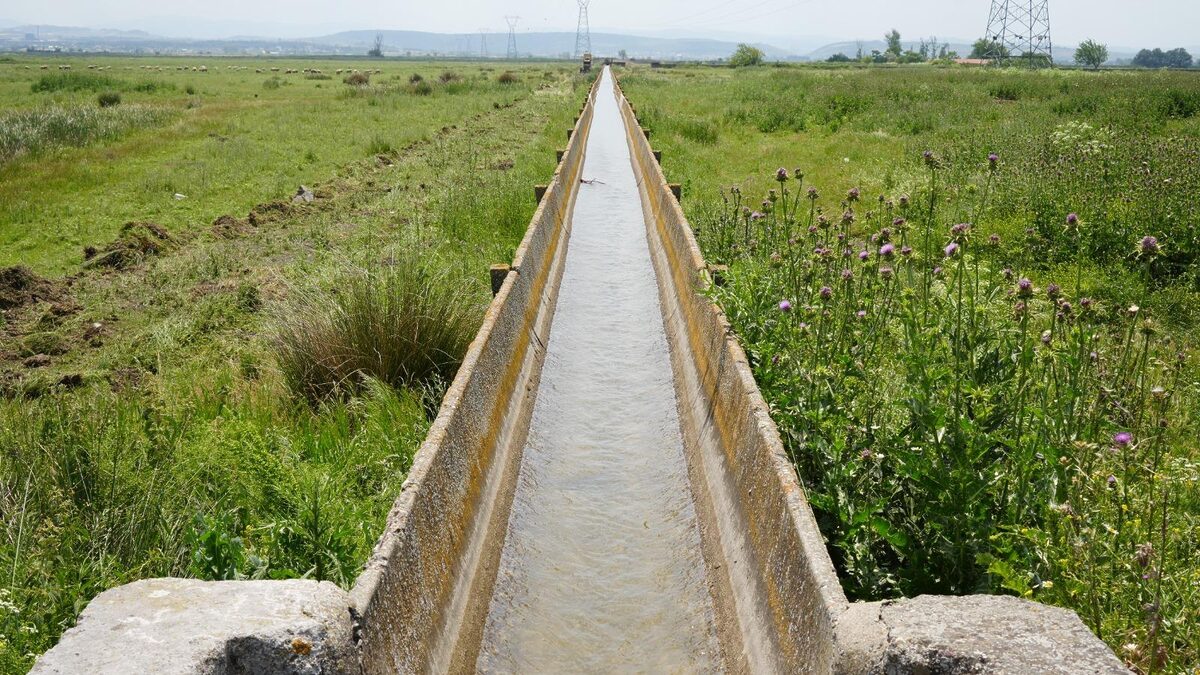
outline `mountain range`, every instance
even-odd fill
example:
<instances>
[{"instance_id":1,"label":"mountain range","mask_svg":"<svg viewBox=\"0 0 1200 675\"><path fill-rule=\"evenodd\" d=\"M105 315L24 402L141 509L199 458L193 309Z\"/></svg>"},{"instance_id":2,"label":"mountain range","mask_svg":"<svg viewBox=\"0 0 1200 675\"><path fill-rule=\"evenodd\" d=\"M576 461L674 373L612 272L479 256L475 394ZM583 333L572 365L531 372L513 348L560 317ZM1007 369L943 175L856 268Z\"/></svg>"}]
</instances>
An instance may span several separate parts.
<instances>
[{"instance_id":1,"label":"mountain range","mask_svg":"<svg viewBox=\"0 0 1200 675\"><path fill-rule=\"evenodd\" d=\"M208 53L218 55L290 54L295 55L362 55L373 46L378 35L386 55L455 57L506 56L509 34L497 32L471 33L441 33L393 30L351 30L310 37L272 37L257 35L238 35L222 38L169 37L147 31L78 27L18 25L14 22L0 20L0 51L35 50L134 53ZM726 33L719 38L672 34L635 34L605 31L591 33L591 49L598 55L618 56L623 51L629 58L675 60L711 60L729 57L737 47L737 36ZM852 57L861 49L865 54L886 49L883 40L828 42L822 45L822 38L811 36L778 39L786 46L777 46L771 37L757 36L742 38L762 50L767 60L823 60L839 52ZM575 33L566 31L516 32L517 53L524 57L571 57L575 48ZM948 48L965 57L971 50L971 40L947 39ZM1109 49L1113 60L1131 59L1136 49L1115 46ZM1056 61L1067 62L1073 58L1074 46L1060 46L1056 51ZM916 49L916 43L906 43L904 47ZM292 27L290 33L303 27ZM1188 49L1196 54L1200 49Z\"/></svg>"}]
</instances>

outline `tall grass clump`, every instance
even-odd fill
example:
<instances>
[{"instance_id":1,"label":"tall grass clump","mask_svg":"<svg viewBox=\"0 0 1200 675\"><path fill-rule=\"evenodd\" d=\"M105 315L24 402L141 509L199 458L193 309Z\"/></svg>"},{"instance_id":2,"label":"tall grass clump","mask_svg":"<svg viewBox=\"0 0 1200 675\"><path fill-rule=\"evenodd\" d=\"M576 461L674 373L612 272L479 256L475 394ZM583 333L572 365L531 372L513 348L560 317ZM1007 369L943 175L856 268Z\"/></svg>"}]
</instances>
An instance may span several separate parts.
<instances>
[{"instance_id":1,"label":"tall grass clump","mask_svg":"<svg viewBox=\"0 0 1200 675\"><path fill-rule=\"evenodd\" d=\"M1004 264L1000 236L976 234L1002 176L996 155L976 165L979 189L964 208L964 223L942 215L947 187L939 157L925 153L926 184L918 194L866 200L857 188L827 202L783 168L763 201L726 191L724 208L702 225L699 239L708 258L730 264L729 284L714 291L742 338L793 462L809 489L810 500L848 594L856 598L1000 592L1071 607L1139 672L1163 672L1200 661L1200 591L1200 484L1198 364L1188 345L1164 333L1153 309L1135 304L1112 306L1085 295L1076 273L1035 283L1024 269ZM1152 268L1174 243L1141 233L1124 242L1139 264ZM1085 237L1079 216L1062 212L1059 226L1069 237Z\"/></svg>"},{"instance_id":2,"label":"tall grass clump","mask_svg":"<svg viewBox=\"0 0 1200 675\"><path fill-rule=\"evenodd\" d=\"M65 147L82 147L98 141L115 139L133 129L160 124L173 116L172 111L161 107L140 105L114 106L98 107L91 106L62 107L54 106L0 114L0 164L22 156L35 155L51 149Z\"/></svg>"},{"instance_id":3,"label":"tall grass clump","mask_svg":"<svg viewBox=\"0 0 1200 675\"><path fill-rule=\"evenodd\" d=\"M109 89L121 89L125 84L118 79L91 73L63 72L43 75L31 85L31 92L36 93L94 91L99 91Z\"/></svg>"},{"instance_id":4,"label":"tall grass clump","mask_svg":"<svg viewBox=\"0 0 1200 675\"><path fill-rule=\"evenodd\" d=\"M278 314L274 339L275 352L285 381L294 393L315 403L358 390L371 378L395 387L437 385L450 382L479 326L479 311L460 284L437 272L419 266L399 264L376 269L354 269L340 275L328 289L297 291Z\"/></svg>"}]
</instances>

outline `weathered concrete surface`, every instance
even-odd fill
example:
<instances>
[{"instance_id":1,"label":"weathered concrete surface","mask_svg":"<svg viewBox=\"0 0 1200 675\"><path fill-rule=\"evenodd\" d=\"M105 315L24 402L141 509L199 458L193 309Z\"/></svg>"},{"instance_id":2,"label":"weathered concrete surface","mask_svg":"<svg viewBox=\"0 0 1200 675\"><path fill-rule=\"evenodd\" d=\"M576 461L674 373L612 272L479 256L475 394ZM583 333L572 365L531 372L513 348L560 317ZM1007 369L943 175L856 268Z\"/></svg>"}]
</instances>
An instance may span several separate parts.
<instances>
[{"instance_id":1,"label":"weathered concrete surface","mask_svg":"<svg viewBox=\"0 0 1200 675\"><path fill-rule=\"evenodd\" d=\"M151 674L277 675L360 674L349 596L332 583L303 580L276 581L213 582L168 578L137 581L105 592L93 599L79 618L77 625L65 633L58 647L42 657L31 671L34 675L110 673Z\"/></svg>"},{"instance_id":2,"label":"weathered concrete surface","mask_svg":"<svg viewBox=\"0 0 1200 675\"><path fill-rule=\"evenodd\" d=\"M1117 657L1091 633L1074 612L1012 597L992 596L944 597L924 596L906 600L856 604L838 626L843 650L839 671L845 673L897 674L906 673L951 674L986 673L1022 675L1036 673L1040 674L1129 673Z\"/></svg>"}]
</instances>

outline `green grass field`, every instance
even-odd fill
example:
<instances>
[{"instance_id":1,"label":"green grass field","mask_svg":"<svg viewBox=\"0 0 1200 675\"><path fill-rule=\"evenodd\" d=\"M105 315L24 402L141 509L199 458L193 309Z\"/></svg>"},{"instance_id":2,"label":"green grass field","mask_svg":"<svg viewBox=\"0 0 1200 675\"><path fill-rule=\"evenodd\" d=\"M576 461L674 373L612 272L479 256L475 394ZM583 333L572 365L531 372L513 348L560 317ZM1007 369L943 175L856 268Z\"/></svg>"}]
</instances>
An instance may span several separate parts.
<instances>
[{"instance_id":1,"label":"green grass field","mask_svg":"<svg viewBox=\"0 0 1200 675\"><path fill-rule=\"evenodd\" d=\"M729 265L727 286L713 290L741 338L808 494L848 595L865 599L934 593L1010 593L1072 608L1137 672L1189 672L1200 660L1200 445L1200 367L1196 351L1200 323L1200 79L1195 73L1010 71L925 67L907 68L636 69L620 79L672 180L684 184L683 204L709 262Z\"/></svg>"},{"instance_id":2,"label":"green grass field","mask_svg":"<svg viewBox=\"0 0 1200 675\"><path fill-rule=\"evenodd\" d=\"M565 65L209 59L204 74L195 59L107 58L34 61L21 57L0 65L0 442L0 571L0 672L24 672L98 591L139 578L176 574L214 579L312 577L350 584L373 546L458 357L474 333L490 295L487 266L511 258L535 207L531 186L545 181L588 84ZM376 344L399 364L426 363L419 369L373 368L336 381L339 373L298 370L296 355L377 353ZM444 320L437 359L394 338L403 331L433 336ZM337 69L380 70L366 85L344 83ZM342 342L338 310L355 321L360 340ZM389 306L391 297L422 298L430 309ZM119 93L120 104L100 108L99 95ZM292 202L300 184L311 189L312 201Z\"/></svg>"}]
</instances>

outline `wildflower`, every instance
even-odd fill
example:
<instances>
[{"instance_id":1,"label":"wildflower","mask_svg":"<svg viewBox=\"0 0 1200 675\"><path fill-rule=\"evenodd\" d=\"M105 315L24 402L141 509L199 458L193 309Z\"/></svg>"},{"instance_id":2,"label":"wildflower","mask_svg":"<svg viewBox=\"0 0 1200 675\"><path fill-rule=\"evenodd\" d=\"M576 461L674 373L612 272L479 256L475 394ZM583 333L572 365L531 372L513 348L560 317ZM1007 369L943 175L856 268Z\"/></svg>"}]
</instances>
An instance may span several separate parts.
<instances>
[{"instance_id":1,"label":"wildflower","mask_svg":"<svg viewBox=\"0 0 1200 675\"><path fill-rule=\"evenodd\" d=\"M1110 489L1115 488L1117 484L1117 479L1114 475L1110 474L1106 479L1107 485Z\"/></svg>"},{"instance_id":2,"label":"wildflower","mask_svg":"<svg viewBox=\"0 0 1200 675\"><path fill-rule=\"evenodd\" d=\"M1040 338L1043 345L1050 345L1052 340L1052 332L1049 330L1044 330Z\"/></svg>"},{"instance_id":3,"label":"wildflower","mask_svg":"<svg viewBox=\"0 0 1200 675\"><path fill-rule=\"evenodd\" d=\"M753 211L749 216L752 221L760 220L766 217L764 213L757 211Z\"/></svg>"},{"instance_id":4,"label":"wildflower","mask_svg":"<svg viewBox=\"0 0 1200 675\"><path fill-rule=\"evenodd\" d=\"M1052 300L1058 299L1061 295L1061 288L1057 283L1052 283L1047 286L1046 291L1048 297Z\"/></svg>"},{"instance_id":5,"label":"wildflower","mask_svg":"<svg viewBox=\"0 0 1200 675\"><path fill-rule=\"evenodd\" d=\"M922 155L924 162L928 167L932 168L936 168L938 164L937 158L931 150L925 150Z\"/></svg>"},{"instance_id":6,"label":"wildflower","mask_svg":"<svg viewBox=\"0 0 1200 675\"><path fill-rule=\"evenodd\" d=\"M849 281L853 279L853 272L848 268L841 271L841 276L844 281Z\"/></svg>"},{"instance_id":7,"label":"wildflower","mask_svg":"<svg viewBox=\"0 0 1200 675\"><path fill-rule=\"evenodd\" d=\"M770 361L772 365L777 365L779 364L781 359L780 358L778 354L774 354L776 355L773 355Z\"/></svg>"},{"instance_id":8,"label":"wildflower","mask_svg":"<svg viewBox=\"0 0 1200 675\"><path fill-rule=\"evenodd\" d=\"M818 227L815 225L811 225L808 227L808 231L810 234L814 234L818 232ZM791 240L789 241L793 241L795 240Z\"/></svg>"},{"instance_id":9,"label":"wildflower","mask_svg":"<svg viewBox=\"0 0 1200 675\"><path fill-rule=\"evenodd\" d=\"M1002 273L1006 281L1012 281L1014 274L1012 268L1004 268Z\"/></svg>"},{"instance_id":10,"label":"wildflower","mask_svg":"<svg viewBox=\"0 0 1200 675\"><path fill-rule=\"evenodd\" d=\"M860 454L861 459L865 461L872 459L874 456L873 452L869 449L863 449Z\"/></svg>"},{"instance_id":11,"label":"wildflower","mask_svg":"<svg viewBox=\"0 0 1200 675\"><path fill-rule=\"evenodd\" d=\"M943 273L944 271L942 267L938 266L933 269L932 274L936 277L940 277Z\"/></svg>"},{"instance_id":12,"label":"wildflower","mask_svg":"<svg viewBox=\"0 0 1200 675\"><path fill-rule=\"evenodd\" d=\"M778 195L775 189L769 189L768 192L767 201L773 203L778 200Z\"/></svg>"},{"instance_id":13,"label":"wildflower","mask_svg":"<svg viewBox=\"0 0 1200 675\"><path fill-rule=\"evenodd\" d=\"M951 242L944 248L945 257L950 258L955 256L959 249L959 244L955 242Z\"/></svg>"},{"instance_id":14,"label":"wildflower","mask_svg":"<svg viewBox=\"0 0 1200 675\"><path fill-rule=\"evenodd\" d=\"M1143 568L1147 567L1153 558L1154 550L1152 544L1148 542L1138 545L1135 554L1135 560L1139 566Z\"/></svg>"},{"instance_id":15,"label":"wildflower","mask_svg":"<svg viewBox=\"0 0 1200 675\"><path fill-rule=\"evenodd\" d=\"M907 258L912 255L913 249L909 246L906 245L902 247L900 252L902 256Z\"/></svg>"},{"instance_id":16,"label":"wildflower","mask_svg":"<svg viewBox=\"0 0 1200 675\"><path fill-rule=\"evenodd\" d=\"M780 167L776 172L775 177L777 181L781 183L785 183L789 179L789 175L787 169Z\"/></svg>"},{"instance_id":17,"label":"wildflower","mask_svg":"<svg viewBox=\"0 0 1200 675\"><path fill-rule=\"evenodd\" d=\"M789 300L785 299L779 303L778 308L781 312L787 313L792 311L792 305Z\"/></svg>"},{"instance_id":18,"label":"wildflower","mask_svg":"<svg viewBox=\"0 0 1200 675\"><path fill-rule=\"evenodd\" d=\"M855 216L853 212L848 210L843 213L842 218L842 225L849 225L855 222Z\"/></svg>"},{"instance_id":19,"label":"wildflower","mask_svg":"<svg viewBox=\"0 0 1200 675\"><path fill-rule=\"evenodd\" d=\"M807 191L807 196L811 201L815 201L819 198L819 194L818 190L814 187L809 187Z\"/></svg>"},{"instance_id":20,"label":"wildflower","mask_svg":"<svg viewBox=\"0 0 1200 675\"><path fill-rule=\"evenodd\" d=\"M830 226L830 222L827 216L823 214L818 216L818 224L822 229L826 229Z\"/></svg>"},{"instance_id":21,"label":"wildflower","mask_svg":"<svg viewBox=\"0 0 1200 675\"><path fill-rule=\"evenodd\" d=\"M886 243L880 248L879 252L880 256L884 257L889 259L893 257L895 252L895 246L890 243Z\"/></svg>"},{"instance_id":22,"label":"wildflower","mask_svg":"<svg viewBox=\"0 0 1200 675\"><path fill-rule=\"evenodd\" d=\"M994 233L990 235L988 240L991 245L996 246L1000 245L1001 239L999 235Z\"/></svg>"},{"instance_id":23,"label":"wildflower","mask_svg":"<svg viewBox=\"0 0 1200 675\"><path fill-rule=\"evenodd\" d=\"M1139 247L1140 255L1151 256L1158 254L1161 250L1160 244L1155 236L1144 236L1140 242Z\"/></svg>"},{"instance_id":24,"label":"wildflower","mask_svg":"<svg viewBox=\"0 0 1200 675\"><path fill-rule=\"evenodd\" d=\"M863 250L858 255L859 260L864 262L868 260L870 256L869 251Z\"/></svg>"},{"instance_id":25,"label":"wildflower","mask_svg":"<svg viewBox=\"0 0 1200 675\"><path fill-rule=\"evenodd\" d=\"M1027 278L1022 277L1018 282L1018 296L1023 297L1031 297L1033 294L1033 283Z\"/></svg>"},{"instance_id":26,"label":"wildflower","mask_svg":"<svg viewBox=\"0 0 1200 675\"><path fill-rule=\"evenodd\" d=\"M1067 224L1069 227L1073 227L1077 226L1079 222L1079 218L1078 214L1074 213L1070 213L1067 217Z\"/></svg>"},{"instance_id":27,"label":"wildflower","mask_svg":"<svg viewBox=\"0 0 1200 675\"><path fill-rule=\"evenodd\" d=\"M822 299L827 300L831 299L833 292L831 288L827 286L825 286L820 289L819 293Z\"/></svg>"},{"instance_id":28,"label":"wildflower","mask_svg":"<svg viewBox=\"0 0 1200 675\"><path fill-rule=\"evenodd\" d=\"M1155 386L1151 392L1153 397L1160 401L1166 400L1168 394L1165 388L1161 386Z\"/></svg>"},{"instance_id":29,"label":"wildflower","mask_svg":"<svg viewBox=\"0 0 1200 675\"><path fill-rule=\"evenodd\" d=\"M794 178L798 181L802 181L804 177L803 171L799 168L795 168L793 172Z\"/></svg>"},{"instance_id":30,"label":"wildflower","mask_svg":"<svg viewBox=\"0 0 1200 675\"><path fill-rule=\"evenodd\" d=\"M902 207L907 207L910 202L910 198L908 194L902 194L899 198L899 202Z\"/></svg>"},{"instance_id":31,"label":"wildflower","mask_svg":"<svg viewBox=\"0 0 1200 675\"><path fill-rule=\"evenodd\" d=\"M885 227L886 228L882 228L878 234L880 241L886 242L890 240L892 233L890 229Z\"/></svg>"},{"instance_id":32,"label":"wildflower","mask_svg":"<svg viewBox=\"0 0 1200 675\"><path fill-rule=\"evenodd\" d=\"M1027 311L1027 307L1026 303L1022 301L1018 301L1014 306L1013 310L1015 318L1019 319L1023 317Z\"/></svg>"},{"instance_id":33,"label":"wildflower","mask_svg":"<svg viewBox=\"0 0 1200 675\"><path fill-rule=\"evenodd\" d=\"M988 155L989 169L993 171L997 169L999 158L998 154L994 153L991 153Z\"/></svg>"},{"instance_id":34,"label":"wildflower","mask_svg":"<svg viewBox=\"0 0 1200 675\"><path fill-rule=\"evenodd\" d=\"M730 188L731 195L732 194L737 195L741 195L740 187L735 185Z\"/></svg>"},{"instance_id":35,"label":"wildflower","mask_svg":"<svg viewBox=\"0 0 1200 675\"><path fill-rule=\"evenodd\" d=\"M1066 318L1071 316L1073 312L1073 307L1071 303L1067 301L1062 301L1059 306L1059 318Z\"/></svg>"},{"instance_id":36,"label":"wildflower","mask_svg":"<svg viewBox=\"0 0 1200 675\"><path fill-rule=\"evenodd\" d=\"M1140 310L1140 307L1135 304L1130 306L1127 310L1127 314L1131 317L1136 316Z\"/></svg>"},{"instance_id":37,"label":"wildflower","mask_svg":"<svg viewBox=\"0 0 1200 675\"><path fill-rule=\"evenodd\" d=\"M1085 297L1080 299L1080 303L1081 307L1084 311L1090 310L1094 303L1093 299L1089 297Z\"/></svg>"},{"instance_id":38,"label":"wildflower","mask_svg":"<svg viewBox=\"0 0 1200 675\"><path fill-rule=\"evenodd\" d=\"M961 223L954 225L951 229L951 235L954 237L960 237L966 234L969 230L971 226L967 223Z\"/></svg>"},{"instance_id":39,"label":"wildflower","mask_svg":"<svg viewBox=\"0 0 1200 675\"><path fill-rule=\"evenodd\" d=\"M1154 323L1151 319L1148 318L1143 321L1140 331L1141 334L1147 336L1153 335L1156 331L1156 327Z\"/></svg>"},{"instance_id":40,"label":"wildflower","mask_svg":"<svg viewBox=\"0 0 1200 675\"><path fill-rule=\"evenodd\" d=\"M781 263L782 257L780 253L776 252L772 252L769 257L772 265L777 266Z\"/></svg>"},{"instance_id":41,"label":"wildflower","mask_svg":"<svg viewBox=\"0 0 1200 675\"><path fill-rule=\"evenodd\" d=\"M889 267L882 267L879 271L880 276L885 280L889 280L893 277L894 273L893 268Z\"/></svg>"},{"instance_id":42,"label":"wildflower","mask_svg":"<svg viewBox=\"0 0 1200 675\"><path fill-rule=\"evenodd\" d=\"M847 200L851 203L858 201L860 197L860 190L857 188L853 188L848 191Z\"/></svg>"},{"instance_id":43,"label":"wildflower","mask_svg":"<svg viewBox=\"0 0 1200 675\"><path fill-rule=\"evenodd\" d=\"M856 314L857 318L862 319L866 318L867 314L867 310L859 310Z\"/></svg>"},{"instance_id":44,"label":"wildflower","mask_svg":"<svg viewBox=\"0 0 1200 675\"><path fill-rule=\"evenodd\" d=\"M1133 440L1133 435L1129 432L1118 432L1113 437L1114 444L1120 447L1125 447L1131 444Z\"/></svg>"},{"instance_id":45,"label":"wildflower","mask_svg":"<svg viewBox=\"0 0 1200 675\"><path fill-rule=\"evenodd\" d=\"M1099 358L1099 354L1095 351L1091 351L1089 354L1089 358L1093 363L1097 362Z\"/></svg>"},{"instance_id":46,"label":"wildflower","mask_svg":"<svg viewBox=\"0 0 1200 675\"><path fill-rule=\"evenodd\" d=\"M772 202L769 200L763 200L761 203L763 210L768 212L771 210Z\"/></svg>"}]
</instances>

